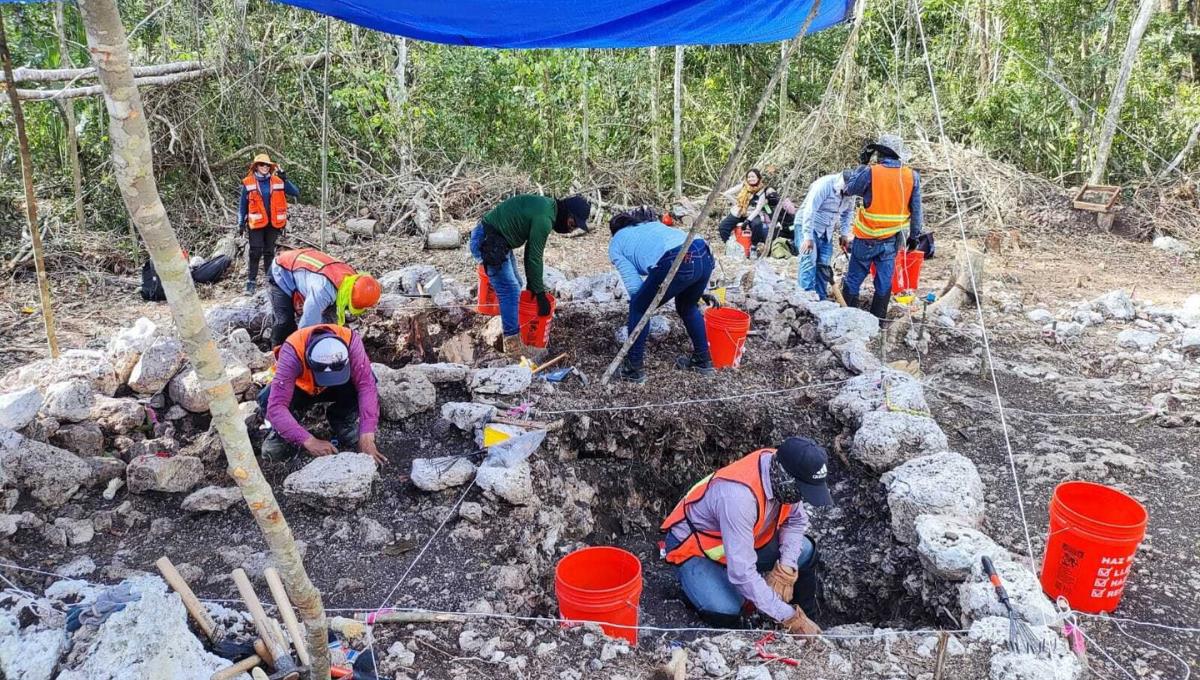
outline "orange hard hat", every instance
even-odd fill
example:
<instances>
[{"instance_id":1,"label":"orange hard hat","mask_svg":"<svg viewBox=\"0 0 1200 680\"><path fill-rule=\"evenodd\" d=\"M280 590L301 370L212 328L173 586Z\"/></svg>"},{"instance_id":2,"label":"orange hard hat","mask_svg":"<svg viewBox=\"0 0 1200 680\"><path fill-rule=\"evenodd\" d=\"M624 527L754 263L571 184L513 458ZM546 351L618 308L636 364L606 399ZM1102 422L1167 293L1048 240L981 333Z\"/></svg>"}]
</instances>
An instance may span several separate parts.
<instances>
[{"instance_id":1,"label":"orange hard hat","mask_svg":"<svg viewBox=\"0 0 1200 680\"><path fill-rule=\"evenodd\" d=\"M351 306L356 309L365 309L373 306L379 301L381 294L381 287L378 281L373 277L368 274L364 274L357 277L353 284L351 292Z\"/></svg>"}]
</instances>

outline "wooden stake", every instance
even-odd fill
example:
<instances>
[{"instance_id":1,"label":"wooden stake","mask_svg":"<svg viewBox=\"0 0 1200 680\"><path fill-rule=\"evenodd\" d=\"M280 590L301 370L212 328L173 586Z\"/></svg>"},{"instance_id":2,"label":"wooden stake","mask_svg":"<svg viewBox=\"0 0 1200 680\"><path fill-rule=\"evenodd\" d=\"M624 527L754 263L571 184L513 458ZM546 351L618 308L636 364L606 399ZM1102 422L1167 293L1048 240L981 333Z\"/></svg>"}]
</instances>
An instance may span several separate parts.
<instances>
[{"instance_id":1,"label":"wooden stake","mask_svg":"<svg viewBox=\"0 0 1200 680\"><path fill-rule=\"evenodd\" d=\"M180 597L183 604L206 638L211 643L217 643L214 623L186 581L167 557L163 556L155 562L156 566L165 580Z\"/></svg>"},{"instance_id":2,"label":"wooden stake","mask_svg":"<svg viewBox=\"0 0 1200 680\"><path fill-rule=\"evenodd\" d=\"M210 680L231 680L240 676L263 663L263 660L257 655L251 655L251 656L237 662L230 666L215 673L211 676Z\"/></svg>"},{"instance_id":3,"label":"wooden stake","mask_svg":"<svg viewBox=\"0 0 1200 680\"><path fill-rule=\"evenodd\" d=\"M37 213L37 205L33 182L33 171L30 148L26 132L22 106L14 86L10 85L5 87L13 113L18 141L25 197L27 226L30 234L38 284L40 303L50 358L57 358L60 354L56 336L50 289L44 263L43 251ZM14 83L12 61L5 32L2 9L0 9L0 58L3 62L3 70L7 83Z\"/></svg>"},{"instance_id":4,"label":"wooden stake","mask_svg":"<svg viewBox=\"0 0 1200 680\"><path fill-rule=\"evenodd\" d=\"M303 643L304 637L283 583L274 567L267 567L264 571L264 577L275 601L281 617L294 644L301 665L307 666L311 665L311 659Z\"/></svg>"}]
</instances>

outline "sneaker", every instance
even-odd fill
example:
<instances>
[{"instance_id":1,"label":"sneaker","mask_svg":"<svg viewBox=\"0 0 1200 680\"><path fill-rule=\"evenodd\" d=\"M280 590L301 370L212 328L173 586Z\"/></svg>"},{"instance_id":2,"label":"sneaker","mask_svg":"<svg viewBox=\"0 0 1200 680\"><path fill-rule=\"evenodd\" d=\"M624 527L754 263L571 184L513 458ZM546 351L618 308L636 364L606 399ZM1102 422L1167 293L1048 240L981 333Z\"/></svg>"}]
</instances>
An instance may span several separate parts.
<instances>
[{"instance_id":1,"label":"sneaker","mask_svg":"<svg viewBox=\"0 0 1200 680\"><path fill-rule=\"evenodd\" d=\"M644 384L648 379L643 367L639 366L635 366L626 358L622 363L619 373L619 377L624 381L639 384Z\"/></svg>"},{"instance_id":2,"label":"sneaker","mask_svg":"<svg viewBox=\"0 0 1200 680\"><path fill-rule=\"evenodd\" d=\"M675 365L678 369L694 371L706 376L715 374L715 369L712 364L711 359L707 358L700 360L694 355L681 355L675 360Z\"/></svg>"},{"instance_id":3,"label":"sneaker","mask_svg":"<svg viewBox=\"0 0 1200 680\"><path fill-rule=\"evenodd\" d=\"M249 295L253 295L256 291L256 281L247 281L245 287L245 292Z\"/></svg>"},{"instance_id":4,"label":"sneaker","mask_svg":"<svg viewBox=\"0 0 1200 680\"><path fill-rule=\"evenodd\" d=\"M275 430L271 430L261 445L261 458L268 461L283 461L291 458L296 455L299 449L282 438Z\"/></svg>"}]
</instances>

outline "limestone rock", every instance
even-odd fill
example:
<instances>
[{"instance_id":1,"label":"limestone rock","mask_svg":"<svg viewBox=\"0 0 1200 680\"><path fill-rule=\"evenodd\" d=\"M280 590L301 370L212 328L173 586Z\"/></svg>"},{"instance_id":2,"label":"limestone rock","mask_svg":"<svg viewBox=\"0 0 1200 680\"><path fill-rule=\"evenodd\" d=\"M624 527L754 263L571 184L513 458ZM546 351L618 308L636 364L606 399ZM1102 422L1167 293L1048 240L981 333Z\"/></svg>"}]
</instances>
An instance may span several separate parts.
<instances>
[{"instance_id":1,"label":"limestone rock","mask_svg":"<svg viewBox=\"0 0 1200 680\"><path fill-rule=\"evenodd\" d=\"M62 517L55 519L54 526L62 529L65 533L67 539L68 545L73 546L83 545L88 543L94 538L95 532L92 520L88 519L74 519Z\"/></svg>"},{"instance_id":2,"label":"limestone rock","mask_svg":"<svg viewBox=\"0 0 1200 680\"><path fill-rule=\"evenodd\" d=\"M461 430L471 432L478 426L482 425L489 421L497 411L493 405L469 402L445 402L441 408L441 417L449 421Z\"/></svg>"},{"instance_id":3,"label":"limestone rock","mask_svg":"<svg viewBox=\"0 0 1200 680\"><path fill-rule=\"evenodd\" d=\"M235 329L240 328L247 330L252 337L258 336L272 321L273 317L269 301L264 291L252 297L239 297L225 304L215 306L205 311L205 320L215 336L220 337L228 335Z\"/></svg>"},{"instance_id":4,"label":"limestone rock","mask_svg":"<svg viewBox=\"0 0 1200 680\"><path fill-rule=\"evenodd\" d=\"M0 469L8 484L27 491L42 504L51 507L60 506L92 479L92 469L85 461L65 450L26 438L13 431L0 429Z\"/></svg>"},{"instance_id":5,"label":"limestone rock","mask_svg":"<svg viewBox=\"0 0 1200 680\"><path fill-rule=\"evenodd\" d=\"M127 467L127 482L131 493L143 493L149 491L176 493L188 491L201 481L204 474L203 462L197 457L182 455L163 457L152 455L139 455L131 461Z\"/></svg>"},{"instance_id":6,"label":"limestone rock","mask_svg":"<svg viewBox=\"0 0 1200 680\"><path fill-rule=\"evenodd\" d=\"M1109 292L1089 302L1091 308L1100 313L1105 319L1122 320L1132 320L1137 315L1131 296L1124 290L1118 289Z\"/></svg>"},{"instance_id":7,"label":"limestone rock","mask_svg":"<svg viewBox=\"0 0 1200 680\"><path fill-rule=\"evenodd\" d=\"M416 413L423 412L435 406L437 394L436 388L422 373L408 370L396 370L381 364L371 364L377 380L377 384L381 414L388 420L402 420Z\"/></svg>"},{"instance_id":8,"label":"limestone rock","mask_svg":"<svg viewBox=\"0 0 1200 680\"><path fill-rule=\"evenodd\" d=\"M168 392L172 401L193 413L202 413L208 411L209 405L208 395L195 368L189 366L169 381ZM235 394L242 394L253 385L250 369L244 365L238 364L226 365L226 375L231 382Z\"/></svg>"},{"instance_id":9,"label":"limestone rock","mask_svg":"<svg viewBox=\"0 0 1200 680\"><path fill-rule=\"evenodd\" d=\"M1021 619L1031 624L1044 625L1054 622L1056 614L1054 606L1042 591L1038 578L1030 569L1027 560L1010 554L992 561L1004 584L1014 610ZM997 600L993 586L983 573L981 564L977 561L972 566L971 575L967 581L959 586L959 602L962 613L966 620L974 621L993 616L1007 616L1006 610Z\"/></svg>"},{"instance_id":10,"label":"limestone rock","mask_svg":"<svg viewBox=\"0 0 1200 680\"><path fill-rule=\"evenodd\" d=\"M1200 354L1200 329L1189 329L1184 331L1180 338L1179 345L1180 350L1186 355L1193 356Z\"/></svg>"},{"instance_id":11,"label":"limestone rock","mask_svg":"<svg viewBox=\"0 0 1200 680\"><path fill-rule=\"evenodd\" d=\"M360 540L365 547L378 547L392 543L395 539L394 533L387 527L381 523L373 519L366 517L361 520L359 527Z\"/></svg>"},{"instance_id":12,"label":"limestone rock","mask_svg":"<svg viewBox=\"0 0 1200 680\"><path fill-rule=\"evenodd\" d=\"M439 276L437 268L428 264L415 264L402 267L400 269L387 272L379 277L380 285L384 293L416 295L422 292L420 288L426 286Z\"/></svg>"},{"instance_id":13,"label":"limestone rock","mask_svg":"<svg viewBox=\"0 0 1200 680\"><path fill-rule=\"evenodd\" d=\"M123 328L113 335L107 346L107 356L113 366L119 380L123 383L128 380L131 372L142 354L153 342L157 333L157 326L147 318L141 317L134 322L133 326Z\"/></svg>"},{"instance_id":14,"label":"limestone rock","mask_svg":"<svg viewBox=\"0 0 1200 680\"><path fill-rule=\"evenodd\" d=\"M817 317L819 333L823 342L828 345L833 345L846 338L853 338L865 343L869 342L878 336L880 332L879 320L869 313L860 309L847 307L835 307L821 312Z\"/></svg>"},{"instance_id":15,"label":"limestone rock","mask_svg":"<svg viewBox=\"0 0 1200 680\"><path fill-rule=\"evenodd\" d=\"M181 509L187 512L222 512L242 501L243 497L239 487L229 487L207 486L192 493L181 502Z\"/></svg>"},{"instance_id":16,"label":"limestone rock","mask_svg":"<svg viewBox=\"0 0 1200 680\"><path fill-rule=\"evenodd\" d=\"M128 382L131 389L140 394L155 394L162 391L183 366L185 359L182 343L174 336L159 336L144 351L129 375Z\"/></svg>"},{"instance_id":17,"label":"limestone rock","mask_svg":"<svg viewBox=\"0 0 1200 680\"><path fill-rule=\"evenodd\" d=\"M528 367L517 365L477 369L472 371L469 380L469 387L472 392L480 394L488 394L511 395L522 393L530 386L532 379L532 373Z\"/></svg>"},{"instance_id":18,"label":"limestone rock","mask_svg":"<svg viewBox=\"0 0 1200 680\"><path fill-rule=\"evenodd\" d=\"M269 368L274 362L272 353L260 350L254 343L248 331L243 328L237 328L232 331L227 338L223 349L231 355L237 363L243 364L253 371L261 371Z\"/></svg>"},{"instance_id":19,"label":"limestone rock","mask_svg":"<svg viewBox=\"0 0 1200 680\"><path fill-rule=\"evenodd\" d=\"M1147 352L1151 351L1159 341L1160 335L1157 333L1141 330L1133 329L1126 329L1117 334L1117 346L1124 348Z\"/></svg>"},{"instance_id":20,"label":"limestone rock","mask_svg":"<svg viewBox=\"0 0 1200 680\"><path fill-rule=\"evenodd\" d=\"M316 458L303 468L289 475L284 482L285 493L318 510L348 512L367 500L371 494L373 482L378 479L377 465L372 457L364 453L345 452Z\"/></svg>"},{"instance_id":21,"label":"limestone rock","mask_svg":"<svg viewBox=\"0 0 1200 680\"><path fill-rule=\"evenodd\" d=\"M1192 249L1188 244L1173 237L1163 235L1155 238L1152 242L1152 246L1155 248L1176 256L1185 257L1192 253Z\"/></svg>"},{"instance_id":22,"label":"limestone rock","mask_svg":"<svg viewBox=\"0 0 1200 680\"><path fill-rule=\"evenodd\" d=\"M108 396L114 395L120 384L117 374L104 352L92 350L67 350L58 359L43 359L12 370L0 382L0 391L7 391L28 386L36 386L44 390L54 383L67 381L77 378L87 380L95 392Z\"/></svg>"},{"instance_id":23,"label":"limestone rock","mask_svg":"<svg viewBox=\"0 0 1200 680\"><path fill-rule=\"evenodd\" d=\"M955 518L967 525L978 527L982 522L985 508L982 482L974 463L958 453L946 451L940 453L911 460L883 475L880 480L888 490L888 504L891 511L893 532L899 541L910 544L917 543L916 519L921 515L940 515Z\"/></svg>"},{"instance_id":24,"label":"limestone rock","mask_svg":"<svg viewBox=\"0 0 1200 680\"><path fill-rule=\"evenodd\" d=\"M87 419L90 414L95 397L91 383L82 379L72 379L72 380L56 383L47 388L45 399L41 411L43 415L62 422L77 422Z\"/></svg>"},{"instance_id":25,"label":"limestone rock","mask_svg":"<svg viewBox=\"0 0 1200 680\"><path fill-rule=\"evenodd\" d=\"M475 467L467 458L446 456L438 458L417 458L413 460L410 476L412 482L419 488L425 491L434 492L468 483L476 473Z\"/></svg>"},{"instance_id":26,"label":"limestone rock","mask_svg":"<svg viewBox=\"0 0 1200 680\"><path fill-rule=\"evenodd\" d=\"M862 374L880 370L882 366L877 355L869 350L864 343L854 337L848 337L834 344L831 348L841 364L851 373Z\"/></svg>"},{"instance_id":27,"label":"limestone rock","mask_svg":"<svg viewBox=\"0 0 1200 680\"><path fill-rule=\"evenodd\" d=\"M963 581L967 579L975 563L984 555L994 558L1005 553L991 538L974 528L972 524L953 517L930 515L919 515L915 523L915 531L918 539L917 552L925 569L939 578L952 581Z\"/></svg>"},{"instance_id":28,"label":"limestone rock","mask_svg":"<svg viewBox=\"0 0 1200 680\"><path fill-rule=\"evenodd\" d=\"M84 422L62 426L51 438L51 443L55 445L82 456L97 456L103 453L104 435L102 429L96 423Z\"/></svg>"},{"instance_id":29,"label":"limestone rock","mask_svg":"<svg viewBox=\"0 0 1200 680\"><path fill-rule=\"evenodd\" d=\"M837 395L829 402L829 410L839 422L853 429L860 427L865 414L875 411L892 411L906 413L929 413L921 383L912 376L901 371L885 369L861 375L844 384Z\"/></svg>"},{"instance_id":30,"label":"limestone rock","mask_svg":"<svg viewBox=\"0 0 1200 680\"><path fill-rule=\"evenodd\" d=\"M52 680L59 665L59 660L69 645L69 640L63 630L55 628L49 629L21 629L21 625L15 613L0 613L0 677L24 680Z\"/></svg>"},{"instance_id":31,"label":"limestone rock","mask_svg":"<svg viewBox=\"0 0 1200 680\"><path fill-rule=\"evenodd\" d=\"M131 579L132 591L141 596L120 611L114 612L97 630L95 635L75 644L87 647L72 656L77 665L62 671L57 680L126 680L132 678L170 678L174 680L208 680L213 673L228 666L229 661L206 652L201 642L189 629L187 614L178 596L169 593L165 583L156 576L138 576Z\"/></svg>"},{"instance_id":32,"label":"limestone rock","mask_svg":"<svg viewBox=\"0 0 1200 680\"><path fill-rule=\"evenodd\" d=\"M669 321L664 315L653 315L647 325L649 329L648 336L648 342L653 343L657 343L662 341L669 337L671 330L671 326ZM628 337L628 326L623 324L615 330L614 338L617 345L622 345Z\"/></svg>"},{"instance_id":33,"label":"limestone rock","mask_svg":"<svg viewBox=\"0 0 1200 680\"><path fill-rule=\"evenodd\" d=\"M1042 308L1036 308L1027 312L1026 311L1026 316L1031 322L1042 324L1051 322L1054 318L1053 314L1047 310Z\"/></svg>"},{"instance_id":34,"label":"limestone rock","mask_svg":"<svg viewBox=\"0 0 1200 680\"><path fill-rule=\"evenodd\" d=\"M510 468L506 467L484 465L476 471L476 483L480 488L493 494L514 505L526 505L534 500L532 484L531 467L527 461L523 461Z\"/></svg>"},{"instance_id":35,"label":"limestone rock","mask_svg":"<svg viewBox=\"0 0 1200 680\"><path fill-rule=\"evenodd\" d=\"M431 383L436 384L463 382L467 379L470 369L467 365L452 363L441 363L425 364L413 364L406 366L405 370L421 374Z\"/></svg>"},{"instance_id":36,"label":"limestone rock","mask_svg":"<svg viewBox=\"0 0 1200 680\"><path fill-rule=\"evenodd\" d=\"M100 395L96 397L89 420L93 421L105 432L109 434L126 434L142 426L146 419L146 411L144 406L135 399L127 398L111 398Z\"/></svg>"},{"instance_id":37,"label":"limestone rock","mask_svg":"<svg viewBox=\"0 0 1200 680\"><path fill-rule=\"evenodd\" d=\"M20 430L34 420L44 401L41 391L37 387L31 386L0 395L0 428L15 430Z\"/></svg>"},{"instance_id":38,"label":"limestone rock","mask_svg":"<svg viewBox=\"0 0 1200 680\"><path fill-rule=\"evenodd\" d=\"M928 417L896 412L875 411L864 413L861 418L861 428L855 433L850 455L874 470L881 471L887 470L905 461L921 456L946 450L948 446L946 437L936 422Z\"/></svg>"}]
</instances>

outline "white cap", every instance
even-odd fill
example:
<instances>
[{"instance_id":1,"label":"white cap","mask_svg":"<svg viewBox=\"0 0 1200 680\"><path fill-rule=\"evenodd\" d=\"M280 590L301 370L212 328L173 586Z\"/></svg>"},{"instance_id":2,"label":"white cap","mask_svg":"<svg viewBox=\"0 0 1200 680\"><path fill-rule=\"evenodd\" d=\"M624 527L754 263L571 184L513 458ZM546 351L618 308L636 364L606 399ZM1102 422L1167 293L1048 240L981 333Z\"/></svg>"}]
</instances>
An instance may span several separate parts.
<instances>
[{"instance_id":1,"label":"white cap","mask_svg":"<svg viewBox=\"0 0 1200 680\"><path fill-rule=\"evenodd\" d=\"M326 336L319 338L308 347L307 356L308 364L313 373L315 382L318 386L329 387L346 383L350 377L348 346L337 336Z\"/></svg>"}]
</instances>

